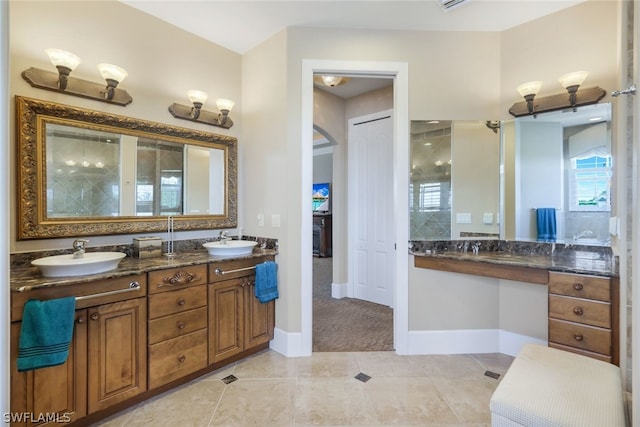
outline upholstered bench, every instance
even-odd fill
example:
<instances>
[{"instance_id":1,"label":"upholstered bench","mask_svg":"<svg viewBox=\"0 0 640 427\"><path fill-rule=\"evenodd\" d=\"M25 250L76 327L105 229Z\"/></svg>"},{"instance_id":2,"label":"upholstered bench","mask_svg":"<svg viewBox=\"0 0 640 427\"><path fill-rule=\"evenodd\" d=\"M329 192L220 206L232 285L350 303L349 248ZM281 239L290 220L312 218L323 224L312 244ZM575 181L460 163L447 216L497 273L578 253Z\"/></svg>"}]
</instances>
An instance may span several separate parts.
<instances>
[{"instance_id":1,"label":"upholstered bench","mask_svg":"<svg viewBox=\"0 0 640 427\"><path fill-rule=\"evenodd\" d=\"M606 427L626 426L626 413L620 371L617 366L576 354L539 345L526 344L515 359L493 394L490 401L492 427L517 426L545 427L549 426Z\"/></svg>"}]
</instances>

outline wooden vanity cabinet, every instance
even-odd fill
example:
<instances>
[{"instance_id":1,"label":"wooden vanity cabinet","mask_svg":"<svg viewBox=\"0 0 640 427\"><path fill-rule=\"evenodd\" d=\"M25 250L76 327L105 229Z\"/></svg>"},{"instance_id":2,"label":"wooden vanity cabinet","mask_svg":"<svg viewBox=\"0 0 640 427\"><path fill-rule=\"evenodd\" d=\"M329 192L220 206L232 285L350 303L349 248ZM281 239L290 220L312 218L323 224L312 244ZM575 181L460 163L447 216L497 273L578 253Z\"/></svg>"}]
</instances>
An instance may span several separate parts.
<instances>
[{"instance_id":1,"label":"wooden vanity cabinet","mask_svg":"<svg viewBox=\"0 0 640 427\"><path fill-rule=\"evenodd\" d=\"M121 278L100 280L96 282L42 289L12 294L11 309L11 410L13 414L28 413L35 417L44 413L49 421L33 423L15 420L11 425L52 425L76 420L142 393L146 388L146 275L136 275ZM17 372L17 357L23 305L29 299L44 300L69 296L92 296L86 299L77 301L74 331L67 361L61 365L22 372ZM141 284L138 290L99 296L106 292L124 289L133 281Z\"/></svg>"},{"instance_id":2,"label":"wooden vanity cabinet","mask_svg":"<svg viewBox=\"0 0 640 427\"><path fill-rule=\"evenodd\" d=\"M272 339L275 322L275 301L262 304L255 296L255 265L266 260L266 258L257 259L241 260L209 265L209 363L214 364L227 360L241 353L268 343Z\"/></svg>"},{"instance_id":3,"label":"wooden vanity cabinet","mask_svg":"<svg viewBox=\"0 0 640 427\"><path fill-rule=\"evenodd\" d=\"M605 277L554 272L549 272L549 346L584 355L611 363L618 364L617 335L617 295L612 278Z\"/></svg>"},{"instance_id":4,"label":"wooden vanity cabinet","mask_svg":"<svg viewBox=\"0 0 640 427\"><path fill-rule=\"evenodd\" d=\"M148 298L149 312L149 389L155 388L207 367L208 359L207 333L208 329L207 314L207 265L198 265L152 272L149 273L149 294Z\"/></svg>"},{"instance_id":5,"label":"wooden vanity cabinet","mask_svg":"<svg viewBox=\"0 0 640 427\"><path fill-rule=\"evenodd\" d=\"M24 372L17 372L17 356L21 322L12 322L11 327L11 413L16 414L58 414L58 419L51 422L33 422L29 420L12 420L11 425L18 426L53 425L58 421L71 422L83 417L87 414L87 316L87 310L76 310L74 331L69 350L69 355L65 364Z\"/></svg>"}]
</instances>

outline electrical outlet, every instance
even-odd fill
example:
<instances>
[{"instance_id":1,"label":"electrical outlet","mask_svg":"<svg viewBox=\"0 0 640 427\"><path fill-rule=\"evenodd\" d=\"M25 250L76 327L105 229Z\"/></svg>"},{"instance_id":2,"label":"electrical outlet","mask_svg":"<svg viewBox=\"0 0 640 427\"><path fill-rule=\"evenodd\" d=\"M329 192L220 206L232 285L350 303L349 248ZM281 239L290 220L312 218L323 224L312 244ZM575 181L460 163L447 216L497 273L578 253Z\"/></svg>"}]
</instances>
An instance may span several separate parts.
<instances>
[{"instance_id":1,"label":"electrical outlet","mask_svg":"<svg viewBox=\"0 0 640 427\"><path fill-rule=\"evenodd\" d=\"M263 213L259 213L257 216L257 220L258 226L264 226L264 215Z\"/></svg>"}]
</instances>

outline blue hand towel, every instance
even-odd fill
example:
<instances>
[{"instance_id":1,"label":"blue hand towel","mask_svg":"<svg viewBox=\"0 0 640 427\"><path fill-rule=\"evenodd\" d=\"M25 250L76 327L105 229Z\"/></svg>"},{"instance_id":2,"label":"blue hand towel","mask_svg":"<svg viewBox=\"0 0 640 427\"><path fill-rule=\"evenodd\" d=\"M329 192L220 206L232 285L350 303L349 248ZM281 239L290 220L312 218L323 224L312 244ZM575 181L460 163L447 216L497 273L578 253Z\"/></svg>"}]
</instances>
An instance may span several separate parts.
<instances>
[{"instance_id":1,"label":"blue hand towel","mask_svg":"<svg viewBox=\"0 0 640 427\"><path fill-rule=\"evenodd\" d=\"M279 297L277 279L277 264L272 261L266 261L266 262L256 265L255 295L262 304L273 300Z\"/></svg>"},{"instance_id":2,"label":"blue hand towel","mask_svg":"<svg viewBox=\"0 0 640 427\"><path fill-rule=\"evenodd\" d=\"M537 226L538 240L545 241L556 241L556 212L555 208L538 208L536 212L537 220Z\"/></svg>"},{"instance_id":3,"label":"blue hand towel","mask_svg":"<svg viewBox=\"0 0 640 427\"><path fill-rule=\"evenodd\" d=\"M17 362L19 372L63 364L68 357L69 347L72 337L75 317L75 297L67 297L48 301L28 300L24 305L22 322L19 341L18 357Z\"/></svg>"}]
</instances>

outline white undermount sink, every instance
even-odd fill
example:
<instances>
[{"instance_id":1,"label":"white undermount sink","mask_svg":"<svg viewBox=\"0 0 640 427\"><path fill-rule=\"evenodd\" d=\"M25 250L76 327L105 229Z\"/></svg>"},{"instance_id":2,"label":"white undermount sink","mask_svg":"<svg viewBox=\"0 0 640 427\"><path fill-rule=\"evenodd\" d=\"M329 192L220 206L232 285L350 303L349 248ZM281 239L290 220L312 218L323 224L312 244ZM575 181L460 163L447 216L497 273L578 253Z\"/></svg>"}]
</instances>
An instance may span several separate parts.
<instances>
[{"instance_id":1,"label":"white undermount sink","mask_svg":"<svg viewBox=\"0 0 640 427\"><path fill-rule=\"evenodd\" d=\"M126 254L119 252L86 252L82 257L74 258L73 254L59 255L40 258L32 261L31 264L40 268L43 276L51 277L77 276L101 273L115 269Z\"/></svg>"},{"instance_id":2,"label":"white undermount sink","mask_svg":"<svg viewBox=\"0 0 640 427\"><path fill-rule=\"evenodd\" d=\"M203 245L208 251L210 255L227 257L232 256L240 256L252 254L253 248L257 245L257 241L239 240L230 240L228 241L219 241L204 243Z\"/></svg>"}]
</instances>

